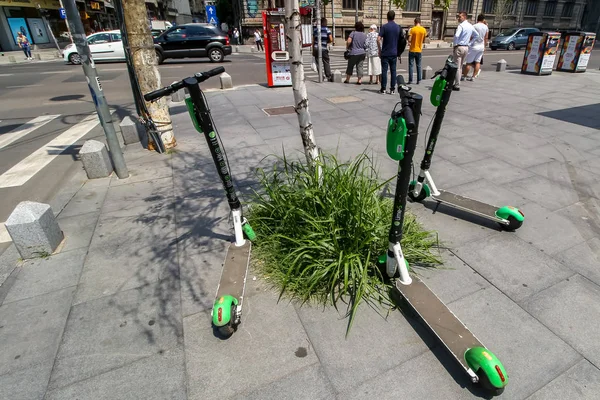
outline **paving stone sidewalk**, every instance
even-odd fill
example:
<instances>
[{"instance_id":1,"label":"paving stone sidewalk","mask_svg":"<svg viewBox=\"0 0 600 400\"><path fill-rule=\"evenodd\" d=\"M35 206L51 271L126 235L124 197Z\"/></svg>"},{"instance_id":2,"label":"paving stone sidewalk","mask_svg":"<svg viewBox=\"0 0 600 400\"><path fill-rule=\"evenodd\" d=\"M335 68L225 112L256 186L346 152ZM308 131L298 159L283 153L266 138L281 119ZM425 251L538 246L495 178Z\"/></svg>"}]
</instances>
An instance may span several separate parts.
<instances>
[{"instance_id":1,"label":"paving stone sidewalk","mask_svg":"<svg viewBox=\"0 0 600 400\"><path fill-rule=\"evenodd\" d=\"M51 203L67 238L61 252L46 259L20 262L13 245L0 256L0 384L3 399L21 399L469 399L485 395L473 387L442 347L421 324L394 311L385 319L366 306L361 309L348 339L344 337L347 321L332 308L309 307L281 301L263 280L250 273L242 325L234 336L225 342L213 336L209 315L228 241L231 237L227 205L203 138L193 131L182 103L172 106L178 149L164 157L130 144L125 153L131 176L123 181L113 177L88 181L81 170ZM596 399L600 390L600 192L600 106L597 95L600 74L594 72L536 77L484 71L477 82L467 82L452 97L431 170L439 185L493 204L521 206L527 218L523 227L515 233L500 232L495 225L431 203L409 205L427 229L436 230L447 249L441 250L446 266L434 271L419 271L438 296L501 358L511 378L504 399ZM270 153L303 156L296 115L266 116L262 109L293 104L291 88L270 89L258 86L206 94L243 196L256 184L255 168L270 165ZM397 97L376 94L377 86L307 83L316 138L320 148L348 159L370 146L384 179L394 175L397 165L385 156L385 126ZM417 159L422 155L425 131L434 109L425 101ZM414 89L428 98L429 81Z\"/></svg>"}]
</instances>

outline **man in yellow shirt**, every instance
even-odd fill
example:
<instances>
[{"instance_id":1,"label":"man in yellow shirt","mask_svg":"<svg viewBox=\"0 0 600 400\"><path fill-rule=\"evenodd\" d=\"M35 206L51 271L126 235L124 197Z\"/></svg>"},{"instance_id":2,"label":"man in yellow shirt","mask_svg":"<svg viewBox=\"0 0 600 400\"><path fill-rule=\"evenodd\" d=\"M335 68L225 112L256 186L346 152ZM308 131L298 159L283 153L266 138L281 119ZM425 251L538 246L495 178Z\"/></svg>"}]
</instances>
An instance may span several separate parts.
<instances>
[{"instance_id":1,"label":"man in yellow shirt","mask_svg":"<svg viewBox=\"0 0 600 400\"><path fill-rule=\"evenodd\" d=\"M424 40L427 34L425 28L421 26L421 22L419 17L414 19L415 26L409 30L409 66L408 70L409 78L409 84L413 83L413 61L416 63L417 77L417 84L419 84L422 76L421 62L422 58L422 48Z\"/></svg>"}]
</instances>

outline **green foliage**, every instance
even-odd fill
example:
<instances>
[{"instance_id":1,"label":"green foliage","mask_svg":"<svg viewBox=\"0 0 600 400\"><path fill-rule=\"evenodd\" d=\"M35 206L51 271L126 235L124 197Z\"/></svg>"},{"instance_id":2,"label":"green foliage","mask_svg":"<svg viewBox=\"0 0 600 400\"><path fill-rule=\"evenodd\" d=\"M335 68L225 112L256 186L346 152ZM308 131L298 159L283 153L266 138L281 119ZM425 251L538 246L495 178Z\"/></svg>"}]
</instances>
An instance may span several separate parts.
<instances>
[{"instance_id":1,"label":"green foliage","mask_svg":"<svg viewBox=\"0 0 600 400\"><path fill-rule=\"evenodd\" d=\"M319 168L311 168L300 162L292 162L283 157L270 172L260 171L261 190L255 193L248 219L260 239L254 243L253 264L281 293L304 302L338 305L340 301L347 304L348 332L351 326L359 304L363 301L372 306L382 304L390 306L389 287L376 264L378 256L386 252L393 205L392 199L383 196L382 191L387 182L379 182L370 157L363 154L350 163L340 163L334 156L324 155L319 160L322 176L320 181L315 171ZM406 213L402 245L405 256L412 265L430 266L441 262L432 251L437 244L437 236L422 229L412 214Z\"/></svg>"}]
</instances>

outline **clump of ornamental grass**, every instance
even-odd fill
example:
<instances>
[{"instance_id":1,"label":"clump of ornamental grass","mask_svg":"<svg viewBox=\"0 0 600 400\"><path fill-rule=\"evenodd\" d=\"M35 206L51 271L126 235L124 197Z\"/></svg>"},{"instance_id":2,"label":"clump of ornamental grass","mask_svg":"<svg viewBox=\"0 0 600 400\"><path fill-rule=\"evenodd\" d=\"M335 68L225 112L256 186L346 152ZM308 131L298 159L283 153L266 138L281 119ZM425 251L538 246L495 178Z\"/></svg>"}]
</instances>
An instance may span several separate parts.
<instances>
[{"instance_id":1,"label":"clump of ornamental grass","mask_svg":"<svg viewBox=\"0 0 600 400\"><path fill-rule=\"evenodd\" d=\"M372 306L381 305L392 306L389 282L385 280L377 264L379 256L387 251L393 204L393 197L383 195L384 189L393 180L379 181L371 158L363 153L352 161L343 163L331 155L322 155L317 163L318 168L312 168L299 161L291 161L285 157L279 158L271 171L259 170L260 189L255 192L248 218L257 235L253 251L253 266L283 294L302 302L330 304L337 308L340 302L346 305L346 315L349 319L347 333L350 329L359 304L365 302ZM408 211L405 216L402 243L403 252L411 265L431 266L441 262L435 251L437 247L437 235L422 229L414 216ZM316 173L320 170L321 178Z\"/></svg>"}]
</instances>

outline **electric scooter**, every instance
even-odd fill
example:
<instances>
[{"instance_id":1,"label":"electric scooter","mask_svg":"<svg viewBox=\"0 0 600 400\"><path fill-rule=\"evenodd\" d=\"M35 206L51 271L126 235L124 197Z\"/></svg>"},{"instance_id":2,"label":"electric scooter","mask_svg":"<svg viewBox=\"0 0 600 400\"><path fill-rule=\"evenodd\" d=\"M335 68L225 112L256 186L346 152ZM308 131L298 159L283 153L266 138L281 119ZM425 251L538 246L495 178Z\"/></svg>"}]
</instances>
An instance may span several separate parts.
<instances>
[{"instance_id":1,"label":"electric scooter","mask_svg":"<svg viewBox=\"0 0 600 400\"><path fill-rule=\"evenodd\" d=\"M522 226L524 219L524 213L516 207L508 206L498 207L443 190L438 189L429 171L436 143L440 132L446 109L452 91L452 87L457 71L458 66L448 58L443 69L435 73L436 80L431 91L430 102L437 108L434 118L431 131L424 156L420 166L420 170L417 180L410 183L409 194L411 200L420 202L429 197L439 202L461 210L499 223L501 228L508 231L514 231Z\"/></svg>"},{"instance_id":2,"label":"electric scooter","mask_svg":"<svg viewBox=\"0 0 600 400\"><path fill-rule=\"evenodd\" d=\"M429 288L422 280L409 274L409 265L401 249L402 230L411 171L412 160L416 147L422 100L422 96L411 92L406 85L402 76L398 76L398 91L402 101L395 106L388 124L387 137L387 153L394 160L399 161L397 180L387 254L379 258L380 265L385 266L386 278L395 278L394 289L418 315L463 368L473 383L478 383L495 395L501 394L508 383L508 375L503 365L493 353L487 349ZM400 104L400 111L395 110Z\"/></svg>"},{"instance_id":3,"label":"electric scooter","mask_svg":"<svg viewBox=\"0 0 600 400\"><path fill-rule=\"evenodd\" d=\"M155 101L162 97L169 95L183 88L187 88L190 97L185 99L186 105L194 126L197 131L205 136L210 152L226 193L233 221L235 241L228 249L212 312L212 322L214 327L223 337L228 338L234 333L241 321L241 314L251 249L251 240L255 239L256 235L242 214L242 206L236 193L226 155L213 121L205 98L199 85L201 82L226 71L222 66L205 72L199 73L175 83L144 95L145 101Z\"/></svg>"}]
</instances>

